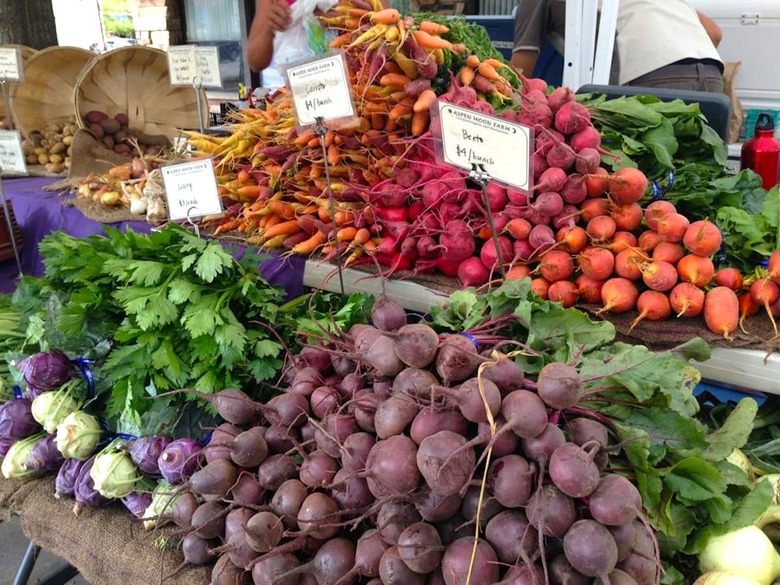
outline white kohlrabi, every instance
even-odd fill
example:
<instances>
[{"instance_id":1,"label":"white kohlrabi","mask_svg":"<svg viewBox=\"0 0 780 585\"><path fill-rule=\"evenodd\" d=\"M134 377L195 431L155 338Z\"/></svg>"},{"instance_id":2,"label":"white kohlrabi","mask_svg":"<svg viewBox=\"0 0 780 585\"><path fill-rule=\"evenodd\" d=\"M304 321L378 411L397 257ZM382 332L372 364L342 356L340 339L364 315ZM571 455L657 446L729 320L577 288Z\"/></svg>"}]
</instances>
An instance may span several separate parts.
<instances>
[{"instance_id":1,"label":"white kohlrabi","mask_svg":"<svg viewBox=\"0 0 780 585\"><path fill-rule=\"evenodd\" d=\"M700 576L694 583L694 585L761 585L758 581L723 571L711 571Z\"/></svg>"},{"instance_id":2,"label":"white kohlrabi","mask_svg":"<svg viewBox=\"0 0 780 585\"><path fill-rule=\"evenodd\" d=\"M127 452L118 450L116 440L97 455L90 471L90 476L93 480L95 490L106 498L115 499L122 498L133 491L140 476L137 468Z\"/></svg>"},{"instance_id":3,"label":"white kohlrabi","mask_svg":"<svg viewBox=\"0 0 780 585\"><path fill-rule=\"evenodd\" d=\"M64 457L85 461L93 454L102 434L101 428L97 418L81 410L70 413L62 422L57 425L55 441L57 448Z\"/></svg>"},{"instance_id":4,"label":"white kohlrabi","mask_svg":"<svg viewBox=\"0 0 780 585\"><path fill-rule=\"evenodd\" d=\"M43 438L46 434L40 433L15 442L9 449L2 461L0 468L0 472L5 479L26 479L41 475L41 471L35 470L31 471L26 468L25 464L31 452L39 440Z\"/></svg>"},{"instance_id":5,"label":"white kohlrabi","mask_svg":"<svg viewBox=\"0 0 780 585\"><path fill-rule=\"evenodd\" d=\"M61 422L71 413L79 409L80 405L67 389L60 389L62 390L44 392L34 399L31 406L32 417L50 434L56 432L57 425Z\"/></svg>"},{"instance_id":6,"label":"white kohlrabi","mask_svg":"<svg viewBox=\"0 0 780 585\"><path fill-rule=\"evenodd\" d=\"M766 534L757 525L751 525L740 529L710 538L698 557L700 570L703 574L712 571L732 573L747 579L751 579L762 585L770 585L776 578L780 577L780 556L775 549L773 544Z\"/></svg>"}]
</instances>

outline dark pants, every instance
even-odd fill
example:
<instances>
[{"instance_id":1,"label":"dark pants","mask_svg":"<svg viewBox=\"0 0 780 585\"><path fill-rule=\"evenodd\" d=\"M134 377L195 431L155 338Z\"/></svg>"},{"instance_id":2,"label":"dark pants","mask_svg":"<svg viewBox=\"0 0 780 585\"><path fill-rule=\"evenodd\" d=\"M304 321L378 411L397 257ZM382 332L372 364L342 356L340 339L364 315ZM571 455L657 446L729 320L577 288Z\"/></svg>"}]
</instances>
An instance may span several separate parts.
<instances>
[{"instance_id":1,"label":"dark pants","mask_svg":"<svg viewBox=\"0 0 780 585\"><path fill-rule=\"evenodd\" d=\"M700 91L719 93L723 93L723 85L722 72L717 65L699 62L685 64L675 63L658 69L630 81L625 85Z\"/></svg>"}]
</instances>

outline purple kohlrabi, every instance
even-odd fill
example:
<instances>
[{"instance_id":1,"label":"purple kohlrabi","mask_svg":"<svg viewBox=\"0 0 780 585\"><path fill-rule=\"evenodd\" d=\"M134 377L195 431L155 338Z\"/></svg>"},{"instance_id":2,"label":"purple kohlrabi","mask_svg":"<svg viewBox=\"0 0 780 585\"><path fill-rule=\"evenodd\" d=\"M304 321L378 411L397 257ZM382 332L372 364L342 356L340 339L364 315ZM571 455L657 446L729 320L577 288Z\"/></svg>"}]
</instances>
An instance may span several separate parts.
<instances>
[{"instance_id":1,"label":"purple kohlrabi","mask_svg":"<svg viewBox=\"0 0 780 585\"><path fill-rule=\"evenodd\" d=\"M200 456L200 451L203 449L201 443L194 439L187 438L183 438L172 441L163 451L158 460L158 464L160 472L165 479L172 484L178 484L186 482L193 473L198 469Z\"/></svg>"},{"instance_id":2,"label":"purple kohlrabi","mask_svg":"<svg viewBox=\"0 0 780 585\"><path fill-rule=\"evenodd\" d=\"M58 350L36 353L21 361L17 365L28 385L35 389L52 390L59 388L62 384L71 378L74 372L74 367L67 355Z\"/></svg>"},{"instance_id":3,"label":"purple kohlrabi","mask_svg":"<svg viewBox=\"0 0 780 585\"><path fill-rule=\"evenodd\" d=\"M14 441L9 439L0 438L0 460L4 457L12 445L13 445Z\"/></svg>"},{"instance_id":4,"label":"purple kohlrabi","mask_svg":"<svg viewBox=\"0 0 780 585\"><path fill-rule=\"evenodd\" d=\"M143 518L145 512L152 502L152 494L149 492L142 492L134 491L120 499L122 503L136 518Z\"/></svg>"},{"instance_id":5,"label":"purple kohlrabi","mask_svg":"<svg viewBox=\"0 0 780 585\"><path fill-rule=\"evenodd\" d=\"M13 442L28 437L41 431L41 427L34 418L32 414L32 401L25 398L14 398L0 405L0 439Z\"/></svg>"},{"instance_id":6,"label":"purple kohlrabi","mask_svg":"<svg viewBox=\"0 0 780 585\"><path fill-rule=\"evenodd\" d=\"M54 434L49 434L38 441L26 460L25 465L26 469L30 471L53 471L59 469L65 459L57 448Z\"/></svg>"},{"instance_id":7,"label":"purple kohlrabi","mask_svg":"<svg viewBox=\"0 0 780 585\"><path fill-rule=\"evenodd\" d=\"M73 510L76 515L79 515L84 507L95 507L108 504L111 500L103 496L95 489L93 480L90 474L96 455L94 455L82 465L74 486L74 496L76 500Z\"/></svg>"},{"instance_id":8,"label":"purple kohlrabi","mask_svg":"<svg viewBox=\"0 0 780 585\"><path fill-rule=\"evenodd\" d=\"M142 474L151 478L158 478L162 477L159 466L158 461L165 448L171 443L170 439L160 436L153 436L149 437L142 437L130 440L124 447Z\"/></svg>"},{"instance_id":9,"label":"purple kohlrabi","mask_svg":"<svg viewBox=\"0 0 780 585\"><path fill-rule=\"evenodd\" d=\"M60 468L55 481L55 497L59 498L68 497L73 497L76 482L82 469L86 462L77 459L69 458L64 461Z\"/></svg>"}]
</instances>

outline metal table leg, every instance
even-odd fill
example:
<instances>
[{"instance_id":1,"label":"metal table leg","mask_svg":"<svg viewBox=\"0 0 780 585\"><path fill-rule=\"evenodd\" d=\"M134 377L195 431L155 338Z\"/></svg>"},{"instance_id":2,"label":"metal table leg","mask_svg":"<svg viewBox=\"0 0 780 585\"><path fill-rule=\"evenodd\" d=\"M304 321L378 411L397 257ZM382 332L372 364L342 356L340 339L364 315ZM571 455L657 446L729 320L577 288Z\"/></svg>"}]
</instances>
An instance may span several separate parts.
<instances>
[{"instance_id":1,"label":"metal table leg","mask_svg":"<svg viewBox=\"0 0 780 585\"><path fill-rule=\"evenodd\" d=\"M13 585L26 585L33 570L36 561L41 549L31 541L30 541L18 569L13 581Z\"/></svg>"}]
</instances>

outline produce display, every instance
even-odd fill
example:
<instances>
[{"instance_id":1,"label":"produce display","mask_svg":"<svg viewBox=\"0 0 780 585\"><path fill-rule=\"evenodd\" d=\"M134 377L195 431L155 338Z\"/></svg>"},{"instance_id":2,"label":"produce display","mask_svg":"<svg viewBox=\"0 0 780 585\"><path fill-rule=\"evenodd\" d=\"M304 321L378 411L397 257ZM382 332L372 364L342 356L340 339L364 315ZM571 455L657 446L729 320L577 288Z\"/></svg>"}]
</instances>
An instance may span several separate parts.
<instances>
[{"instance_id":1,"label":"produce display","mask_svg":"<svg viewBox=\"0 0 780 585\"><path fill-rule=\"evenodd\" d=\"M322 22L340 31L332 45L345 54L358 116L330 124L323 136L296 126L291 95L281 88L257 108L238 111L227 138L187 131L191 154L213 157L227 213L204 228L206 240L173 223L146 235L106 228L104 235L78 239L56 231L39 242L46 273L20 279L15 295L0 301L0 481L53 478L53 491L79 516L120 502L161 548L176 550L184 566L204 566L212 584L319 585L763 584L780 579L780 460L776 451L780 413L773 395L719 400L701 390L695 362L709 358L709 346L698 337L663 352L619 341L613 323L598 316L630 314L632 330L643 322L699 316L710 331L729 340L761 310L775 329L780 307L780 188L764 191L756 173L725 171L725 146L693 106L641 96L614 100L582 95L520 75L499 57L482 27L432 14L405 14L354 0L340 4ZM484 184L436 160L430 108L438 99L534 127L533 188L526 192L491 180ZM375 269L366 279L444 275L461 286L425 315L411 314L390 298L313 292L291 300L257 271L266 250ZM126 206L157 224L164 153L128 136L125 118L94 111L84 121L91 133L119 155L134 147L137 157L78 184L77 196L107 207ZM230 246L225 235L236 236L247 248Z\"/></svg>"},{"instance_id":2,"label":"produce display","mask_svg":"<svg viewBox=\"0 0 780 585\"><path fill-rule=\"evenodd\" d=\"M33 130L30 134L30 138L22 141L23 151L28 165L43 165L48 173L59 174L67 171L71 164L71 148L74 133L79 129L74 118L67 123L53 123L40 130Z\"/></svg>"}]
</instances>

